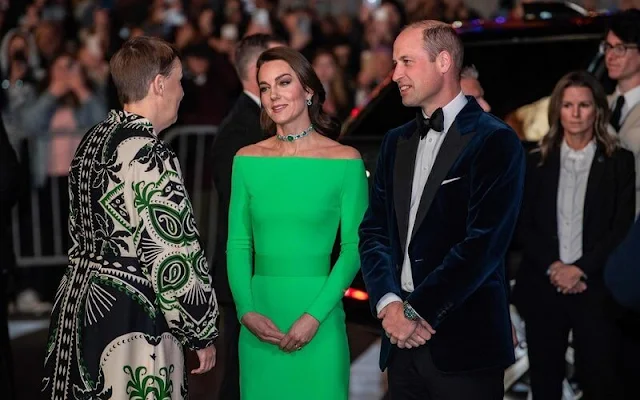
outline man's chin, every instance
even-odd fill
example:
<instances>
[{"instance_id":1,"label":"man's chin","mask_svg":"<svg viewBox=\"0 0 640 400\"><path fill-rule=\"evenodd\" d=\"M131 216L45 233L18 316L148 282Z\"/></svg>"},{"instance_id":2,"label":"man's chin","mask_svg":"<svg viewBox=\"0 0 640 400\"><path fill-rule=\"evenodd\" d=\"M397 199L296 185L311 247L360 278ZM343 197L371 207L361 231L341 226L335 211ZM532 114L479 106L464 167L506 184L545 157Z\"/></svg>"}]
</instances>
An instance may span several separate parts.
<instances>
[{"instance_id":1,"label":"man's chin","mask_svg":"<svg viewBox=\"0 0 640 400\"><path fill-rule=\"evenodd\" d=\"M610 68L612 69L608 69L608 77L613 80L618 80L620 79L622 74L621 73L620 71L614 68Z\"/></svg>"},{"instance_id":2,"label":"man's chin","mask_svg":"<svg viewBox=\"0 0 640 400\"><path fill-rule=\"evenodd\" d=\"M408 98L402 98L402 102L405 107L415 107L416 105L416 103L410 99Z\"/></svg>"}]
</instances>

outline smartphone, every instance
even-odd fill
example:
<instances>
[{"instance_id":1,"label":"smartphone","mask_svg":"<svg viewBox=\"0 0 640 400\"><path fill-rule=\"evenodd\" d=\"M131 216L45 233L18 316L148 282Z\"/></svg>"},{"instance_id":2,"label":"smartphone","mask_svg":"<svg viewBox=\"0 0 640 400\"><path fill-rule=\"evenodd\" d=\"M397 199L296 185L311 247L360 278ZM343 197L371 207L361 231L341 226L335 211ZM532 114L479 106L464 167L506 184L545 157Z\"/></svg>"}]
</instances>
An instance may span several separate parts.
<instances>
[{"instance_id":1,"label":"smartphone","mask_svg":"<svg viewBox=\"0 0 640 400\"><path fill-rule=\"evenodd\" d=\"M119 37L123 40L128 40L131 34L131 30L127 27L122 27L119 32Z\"/></svg>"},{"instance_id":2,"label":"smartphone","mask_svg":"<svg viewBox=\"0 0 640 400\"><path fill-rule=\"evenodd\" d=\"M238 38L238 30L236 25L232 24L226 24L221 27L221 38L227 40L232 41L236 41Z\"/></svg>"},{"instance_id":3,"label":"smartphone","mask_svg":"<svg viewBox=\"0 0 640 400\"><path fill-rule=\"evenodd\" d=\"M21 49L14 52L12 57L13 61L24 63L26 63L28 59L25 50Z\"/></svg>"},{"instance_id":4,"label":"smartphone","mask_svg":"<svg viewBox=\"0 0 640 400\"><path fill-rule=\"evenodd\" d=\"M92 56L97 57L101 57L102 55L102 50L100 46L100 42L98 37L95 35L88 37L86 43L86 47L88 51Z\"/></svg>"},{"instance_id":5,"label":"smartphone","mask_svg":"<svg viewBox=\"0 0 640 400\"><path fill-rule=\"evenodd\" d=\"M301 15L298 17L298 21L297 25L300 32L306 35L310 35L311 33L311 21L309 17L305 15Z\"/></svg>"},{"instance_id":6,"label":"smartphone","mask_svg":"<svg viewBox=\"0 0 640 400\"><path fill-rule=\"evenodd\" d=\"M374 11L373 12L373 16L374 20L379 21L386 22L389 18L389 13L387 8L379 8Z\"/></svg>"},{"instance_id":7,"label":"smartphone","mask_svg":"<svg viewBox=\"0 0 640 400\"><path fill-rule=\"evenodd\" d=\"M252 19L255 24L258 25L266 27L270 26L270 20L268 11L266 9L258 8L254 11Z\"/></svg>"},{"instance_id":8,"label":"smartphone","mask_svg":"<svg viewBox=\"0 0 640 400\"><path fill-rule=\"evenodd\" d=\"M363 3L367 8L372 9L377 9L381 4L381 0L363 0Z\"/></svg>"},{"instance_id":9,"label":"smartphone","mask_svg":"<svg viewBox=\"0 0 640 400\"><path fill-rule=\"evenodd\" d=\"M185 16L178 10L174 8L171 8L165 12L165 22L173 26L180 26L184 25L187 21Z\"/></svg>"}]
</instances>

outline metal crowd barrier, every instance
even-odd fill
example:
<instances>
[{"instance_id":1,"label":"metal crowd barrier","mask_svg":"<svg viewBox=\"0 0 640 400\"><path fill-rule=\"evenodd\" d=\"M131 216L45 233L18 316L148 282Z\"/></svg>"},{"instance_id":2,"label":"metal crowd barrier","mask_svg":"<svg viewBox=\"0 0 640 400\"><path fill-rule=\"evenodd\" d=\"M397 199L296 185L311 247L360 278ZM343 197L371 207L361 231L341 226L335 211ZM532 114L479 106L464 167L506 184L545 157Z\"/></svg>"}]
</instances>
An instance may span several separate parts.
<instances>
[{"instance_id":1,"label":"metal crowd barrier","mask_svg":"<svg viewBox=\"0 0 640 400\"><path fill-rule=\"evenodd\" d=\"M33 173L48 161L41 151L37 153L34 141L29 141L19 151L21 160L25 168L23 181L28 182L12 212L12 234L13 246L17 267L63 266L67 264L67 254L69 241L67 224L68 210L68 189L66 177L47 177L37 187L34 182L40 181ZM185 181L186 188L192 201L197 224L200 231L202 242L210 263L215 250L217 209L217 198L212 183L211 168L207 163L207 157L218 127L208 126L180 126L169 129L162 134L162 138L176 153L179 159ZM66 135L83 135L85 131L70 133Z\"/></svg>"},{"instance_id":2,"label":"metal crowd barrier","mask_svg":"<svg viewBox=\"0 0 640 400\"><path fill-rule=\"evenodd\" d=\"M23 184L20 191L17 204L12 211L12 243L17 266L24 267L67 265L68 230L67 226L68 208L68 180L66 172L69 167L56 165L56 176L50 176L50 157L52 144L61 157L67 157L69 160L57 160L63 163L70 162L84 131L72 131L70 132L52 132L47 135L26 139L20 143L17 152L21 162L21 169L14 172L19 174ZM60 142L61 138L69 140Z\"/></svg>"},{"instance_id":3,"label":"metal crowd barrier","mask_svg":"<svg viewBox=\"0 0 640 400\"><path fill-rule=\"evenodd\" d=\"M68 234L66 226L62 227L61 214L62 206L59 201L60 187L58 180L52 180L49 189L50 198L53 234L49 237L42 233L40 201L41 193L35 189L31 190L26 200L29 201L28 210L30 221L30 232L24 232L25 224L21 211L25 204L23 199L13 211L12 229L13 245L17 267L29 267L59 265L65 265L67 261L67 249L63 248L62 241L63 236ZM53 243L53 253L45 254L43 250L43 242ZM30 250L23 249L25 242L31 246Z\"/></svg>"},{"instance_id":4,"label":"metal crowd barrier","mask_svg":"<svg viewBox=\"0 0 640 400\"><path fill-rule=\"evenodd\" d=\"M217 194L213 185L212 168L208 158L217 130L217 126L207 125L192 125L188 126L178 126L170 129L161 135L162 139L175 151L180 163L187 191L191 199L197 226L200 234L201 241L210 266L214 255L216 248L217 216Z\"/></svg>"}]
</instances>

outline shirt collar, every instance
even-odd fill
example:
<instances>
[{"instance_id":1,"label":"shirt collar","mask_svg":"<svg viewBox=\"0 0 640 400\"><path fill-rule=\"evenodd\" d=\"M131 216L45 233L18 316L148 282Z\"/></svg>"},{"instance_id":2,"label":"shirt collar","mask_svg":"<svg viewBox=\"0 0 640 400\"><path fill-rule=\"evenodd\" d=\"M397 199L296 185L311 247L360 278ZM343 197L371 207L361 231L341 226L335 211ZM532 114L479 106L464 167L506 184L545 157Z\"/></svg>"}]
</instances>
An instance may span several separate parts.
<instances>
[{"instance_id":1,"label":"shirt collar","mask_svg":"<svg viewBox=\"0 0 640 400\"><path fill-rule=\"evenodd\" d=\"M258 105L258 107L261 107L261 101L259 97L250 92L246 90L242 91Z\"/></svg>"},{"instance_id":2,"label":"shirt collar","mask_svg":"<svg viewBox=\"0 0 640 400\"><path fill-rule=\"evenodd\" d=\"M108 112L107 121L111 123L125 124L129 127L136 129L140 129L145 130L151 133L155 136L157 136L157 133L154 128L151 122L146 118L140 115L129 112L124 110L113 109Z\"/></svg>"},{"instance_id":3,"label":"shirt collar","mask_svg":"<svg viewBox=\"0 0 640 400\"><path fill-rule=\"evenodd\" d=\"M628 109L633 108L636 104L640 103L640 85L623 94L625 101L625 105ZM613 99L614 104L618 96L622 95L618 86L616 88Z\"/></svg>"},{"instance_id":4,"label":"shirt collar","mask_svg":"<svg viewBox=\"0 0 640 400\"><path fill-rule=\"evenodd\" d=\"M447 132L453 123L458 113L464 108L468 101L461 90L458 95L446 105L442 108L444 117L444 129L443 133ZM422 109L422 113L425 118L429 118L428 117Z\"/></svg>"},{"instance_id":5,"label":"shirt collar","mask_svg":"<svg viewBox=\"0 0 640 400\"><path fill-rule=\"evenodd\" d=\"M568 146L566 140L563 140L561 146L561 156L565 159L569 159L579 161L584 160L590 157L595 154L596 146L595 140L591 140L587 146L580 150L575 150Z\"/></svg>"}]
</instances>

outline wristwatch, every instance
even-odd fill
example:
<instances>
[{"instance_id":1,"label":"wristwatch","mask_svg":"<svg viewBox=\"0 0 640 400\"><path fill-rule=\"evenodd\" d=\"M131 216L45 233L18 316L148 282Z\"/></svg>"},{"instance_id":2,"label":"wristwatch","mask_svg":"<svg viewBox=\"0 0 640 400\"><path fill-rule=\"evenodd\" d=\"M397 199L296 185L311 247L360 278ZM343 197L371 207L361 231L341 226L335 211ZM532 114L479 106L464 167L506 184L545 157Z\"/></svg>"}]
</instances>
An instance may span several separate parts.
<instances>
[{"instance_id":1,"label":"wristwatch","mask_svg":"<svg viewBox=\"0 0 640 400\"><path fill-rule=\"evenodd\" d=\"M407 301L404 301L403 304L404 314L405 318L406 318L412 321L416 321L420 318L418 314L413 308Z\"/></svg>"}]
</instances>

